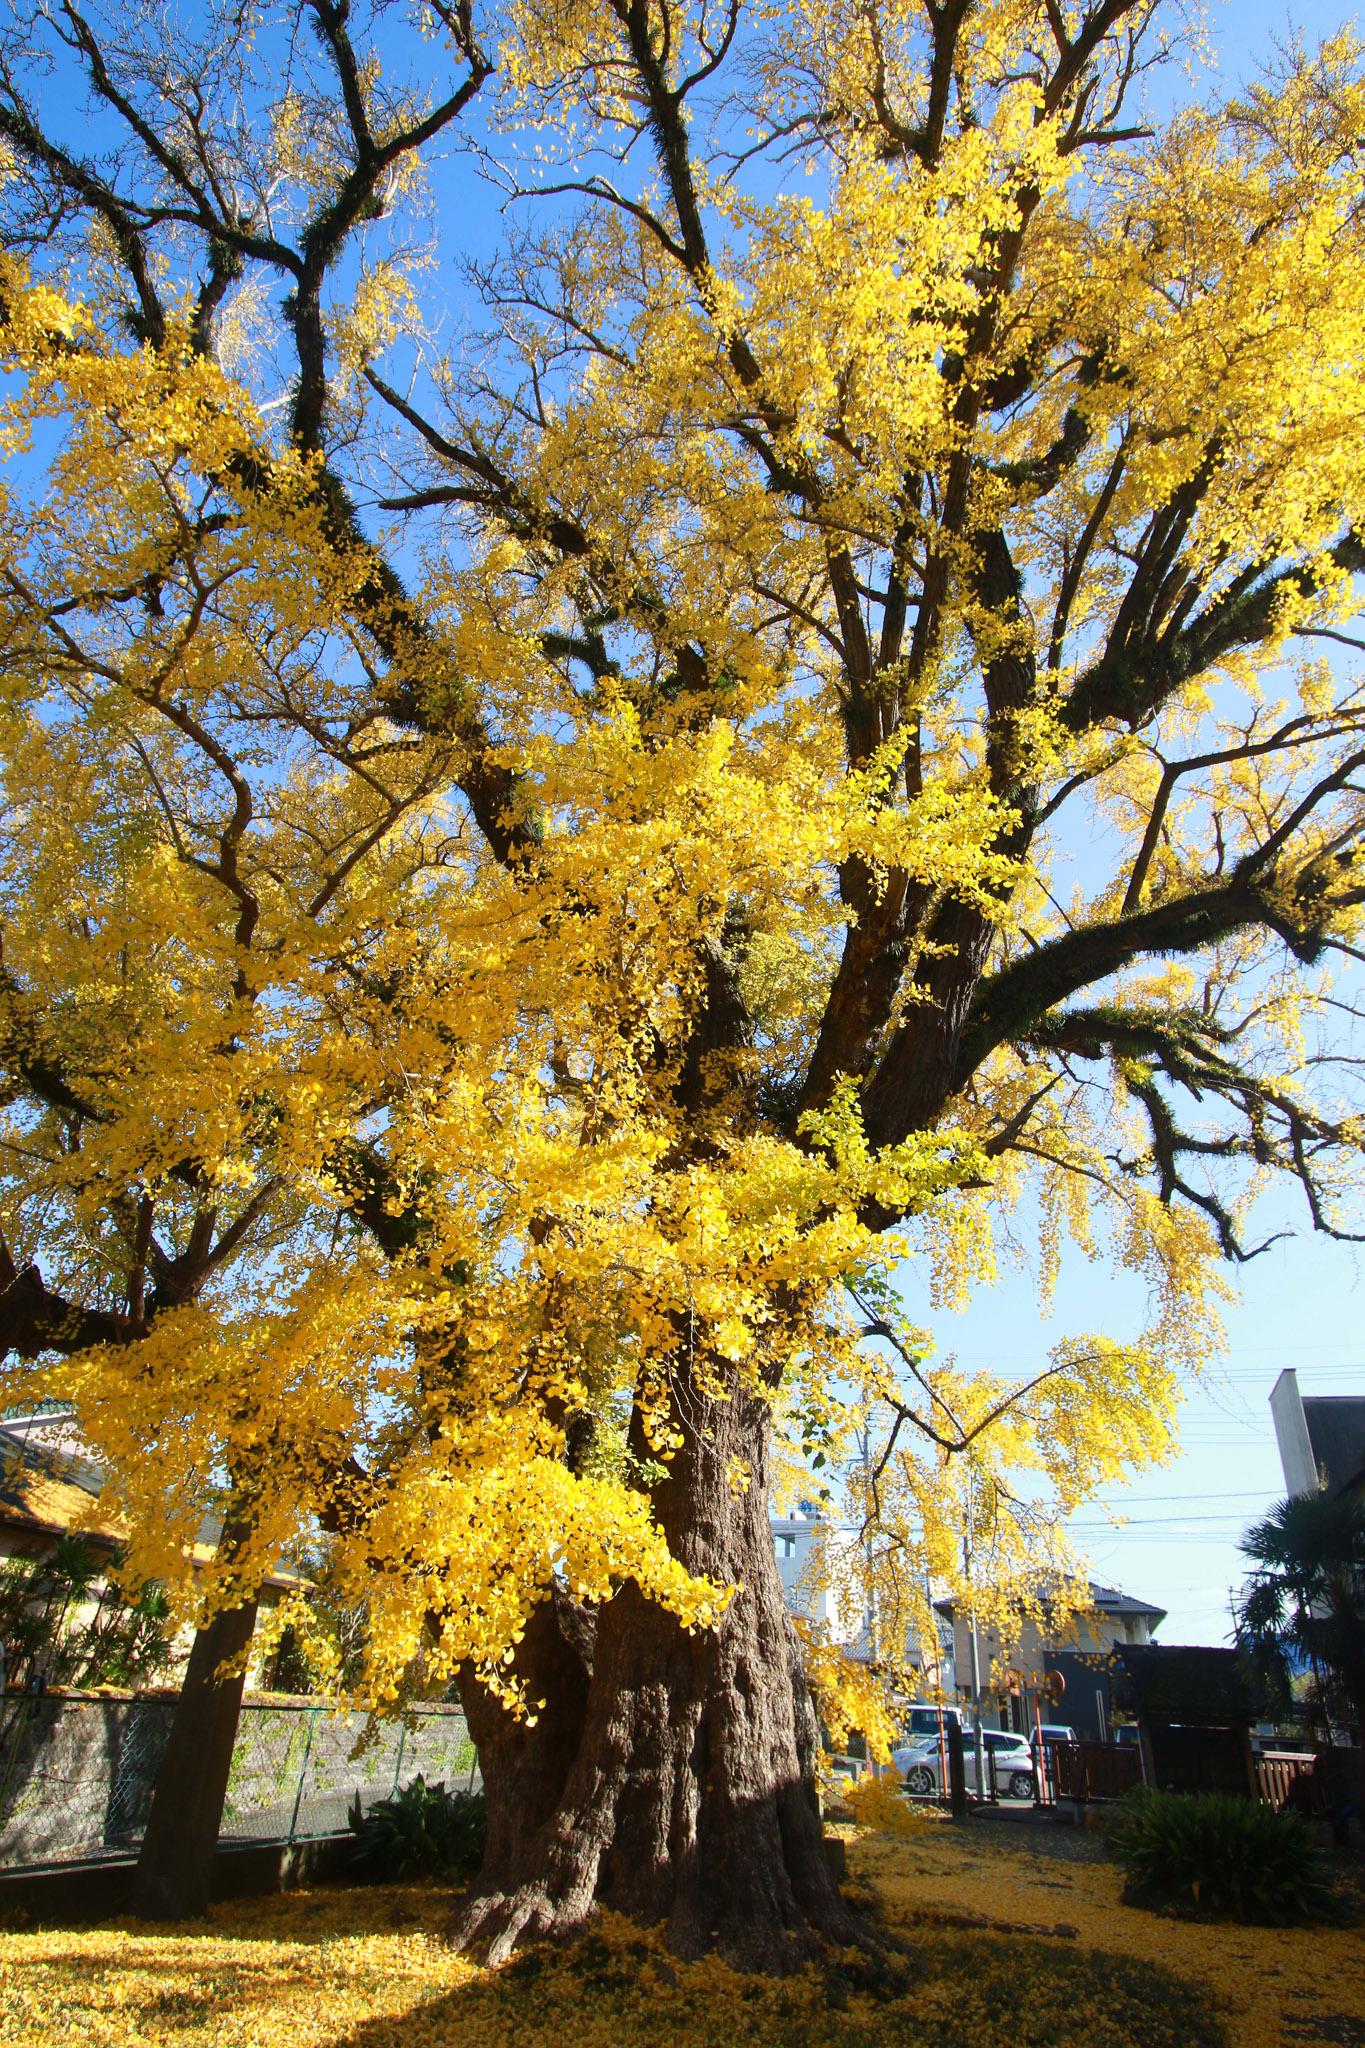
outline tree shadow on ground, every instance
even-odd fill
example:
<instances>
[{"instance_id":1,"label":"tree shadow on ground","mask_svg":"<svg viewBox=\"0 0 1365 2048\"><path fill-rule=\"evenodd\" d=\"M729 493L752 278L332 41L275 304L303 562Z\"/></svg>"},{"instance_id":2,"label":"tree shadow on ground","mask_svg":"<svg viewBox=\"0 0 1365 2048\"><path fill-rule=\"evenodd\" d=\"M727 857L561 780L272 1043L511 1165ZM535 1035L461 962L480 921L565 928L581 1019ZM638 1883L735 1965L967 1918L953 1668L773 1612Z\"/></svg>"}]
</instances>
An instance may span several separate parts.
<instances>
[{"instance_id":1,"label":"tree shadow on ground","mask_svg":"<svg viewBox=\"0 0 1365 2048\"><path fill-rule=\"evenodd\" d=\"M654 2048L986 2048L1226 2048L1226 2036L1208 2009L1208 1996L1144 1965L1043 1940L932 1936L908 1944L902 1958L871 1967L857 1958L778 1981L737 1975L715 1960L679 1963L649 1939L619 1929L528 1953L399 2019L376 2018L337 2038L330 2048L414 2048L417 2043L453 2048Z\"/></svg>"},{"instance_id":2,"label":"tree shadow on ground","mask_svg":"<svg viewBox=\"0 0 1365 2048\"><path fill-rule=\"evenodd\" d=\"M56 1930L0 1940L0 2031L12 2020L22 2039L97 2039L113 2048L140 2042L164 2048L392 2048L1227 2048L1206 1996L1147 1963L1097 1954L1066 1937L938 1925L916 1926L871 1955L849 1953L780 1981L740 1975L715 1958L686 1962L669 1956L660 1940L606 1914L576 1942L536 1947L497 1971L478 1970L444 1944L451 1894L442 1887L340 1887L218 1905L207 1920L167 1929L130 1921L77 1934ZM874 1900L859 1892L857 1904L875 1912Z\"/></svg>"}]
</instances>

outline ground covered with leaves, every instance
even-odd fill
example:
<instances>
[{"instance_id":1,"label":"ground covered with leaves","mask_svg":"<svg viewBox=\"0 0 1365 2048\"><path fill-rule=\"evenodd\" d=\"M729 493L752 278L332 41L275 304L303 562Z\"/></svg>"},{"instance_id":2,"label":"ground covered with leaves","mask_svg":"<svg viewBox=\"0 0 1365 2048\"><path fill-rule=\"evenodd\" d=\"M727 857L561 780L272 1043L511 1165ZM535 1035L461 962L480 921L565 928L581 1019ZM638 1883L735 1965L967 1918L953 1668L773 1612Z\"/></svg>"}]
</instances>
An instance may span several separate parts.
<instances>
[{"instance_id":1,"label":"ground covered with leaves","mask_svg":"<svg viewBox=\"0 0 1365 2048\"><path fill-rule=\"evenodd\" d=\"M909 1945L905 1961L850 1965L777 1983L737 1976L715 1961L682 1965L623 1923L610 1923L572 1948L532 1952L494 1974L473 1968L443 1946L444 1894L417 1887L342 1889L224 1905L198 1926L152 1933L129 1922L95 1929L11 1931L0 1936L0 2042L38 2048L73 2040L113 2048L503 2048L729 2048L741 2037L747 2048L1300 2048L1303 2043L1365 2044L1365 1943L1358 1930L1260 1930L1182 1925L1119 1905L1119 1875L1086 1841L1060 1843L1061 1830L1002 1824L955 1828L945 1823L908 1838L867 1836L851 1845L853 1881Z\"/></svg>"},{"instance_id":2,"label":"ground covered with leaves","mask_svg":"<svg viewBox=\"0 0 1365 2048\"><path fill-rule=\"evenodd\" d=\"M904 1840L868 1835L852 1847L851 1860L859 1879L876 1893L886 1920L912 1940L948 1927L977 1926L996 1934L1011 1929L1021 1943L1038 1940L1149 1973L1154 1996L1172 1979L1198 1994L1200 2012L1215 2017L1230 2048L1365 2048L1365 1930L1362 1926L1278 1928L1178 1919L1121 1903L1123 1873L1107 1855L1099 1835L1029 1817L974 1819L963 1828L944 1822Z\"/></svg>"}]
</instances>

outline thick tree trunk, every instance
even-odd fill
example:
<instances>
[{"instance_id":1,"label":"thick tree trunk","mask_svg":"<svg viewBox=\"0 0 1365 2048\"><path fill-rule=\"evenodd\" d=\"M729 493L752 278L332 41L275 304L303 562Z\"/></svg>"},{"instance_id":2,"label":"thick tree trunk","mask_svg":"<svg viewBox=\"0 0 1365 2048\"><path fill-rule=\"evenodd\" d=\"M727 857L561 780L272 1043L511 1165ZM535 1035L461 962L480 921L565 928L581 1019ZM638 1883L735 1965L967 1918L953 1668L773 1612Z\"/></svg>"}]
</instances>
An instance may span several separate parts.
<instances>
[{"instance_id":1,"label":"thick tree trunk","mask_svg":"<svg viewBox=\"0 0 1365 2048\"><path fill-rule=\"evenodd\" d=\"M690 1956L714 1949L741 1968L780 1972L798 1966L821 1942L858 1940L859 1929L833 1881L824 1849L814 1781L818 1732L778 1574L767 1513L768 1407L759 1397L738 1387L729 1401L689 1400L687 1440L657 1494L657 1511L674 1553L692 1570L740 1587L717 1630L687 1633L629 1583L599 1612L585 1692L567 1695L563 1734L551 1732L561 1701L550 1690L539 1728L481 1751L490 1803L489 1854L475 1892L459 1909L454 1933L461 1944L498 1961L519 1941L576 1930L599 1902L646 1924L665 1924L672 1948ZM548 1674L553 1660L542 1643L533 1646L526 1673ZM747 1492L732 1487L737 1458L753 1472ZM470 1692L471 1723L477 1739L481 1713ZM542 1631L563 1616L547 1603ZM518 1784L532 1787L519 1809Z\"/></svg>"},{"instance_id":2,"label":"thick tree trunk","mask_svg":"<svg viewBox=\"0 0 1365 2048\"><path fill-rule=\"evenodd\" d=\"M513 1880L523 1843L555 1813L582 1738L590 1686L595 1616L576 1606L557 1586L551 1598L537 1608L517 1649L514 1670L530 1701L547 1703L533 1719L517 1718L464 1667L460 1674L460 1693L472 1739L477 1747L486 1803L486 1843L480 1882L485 1888L500 1889Z\"/></svg>"},{"instance_id":3,"label":"thick tree trunk","mask_svg":"<svg viewBox=\"0 0 1365 2048\"><path fill-rule=\"evenodd\" d=\"M241 1661L252 1636L257 1611L255 1602L222 1612L196 1633L158 1777L134 1881L132 1910L146 1919L173 1920L202 1914L209 1904L215 1855L244 1687L244 1669L231 1678L219 1679L219 1667L227 1660Z\"/></svg>"}]
</instances>

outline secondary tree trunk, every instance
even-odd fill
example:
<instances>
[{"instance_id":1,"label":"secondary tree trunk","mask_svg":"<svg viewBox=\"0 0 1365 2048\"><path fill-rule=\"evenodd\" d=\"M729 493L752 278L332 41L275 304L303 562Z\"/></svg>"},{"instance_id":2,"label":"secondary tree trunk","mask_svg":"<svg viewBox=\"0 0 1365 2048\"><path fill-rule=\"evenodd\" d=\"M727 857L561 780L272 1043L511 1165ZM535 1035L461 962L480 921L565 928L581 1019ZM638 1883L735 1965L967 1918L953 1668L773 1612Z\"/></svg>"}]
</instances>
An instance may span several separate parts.
<instances>
[{"instance_id":1,"label":"secondary tree trunk","mask_svg":"<svg viewBox=\"0 0 1365 2048\"><path fill-rule=\"evenodd\" d=\"M209 1904L215 1856L245 1681L243 1656L251 1640L257 1611L255 1602L220 1613L196 1633L157 1781L134 1881L132 1910L142 1918L173 1920L201 1915ZM219 1668L228 1659L243 1664L234 1677L220 1679Z\"/></svg>"},{"instance_id":2,"label":"secondary tree trunk","mask_svg":"<svg viewBox=\"0 0 1365 2048\"><path fill-rule=\"evenodd\" d=\"M672 1551L689 1569L741 1588L717 1630L687 1633L629 1583L599 1612L585 1689L539 1692L548 1703L538 1728L482 1751L490 1806L489 1853L475 1891L458 1912L455 1934L462 1944L499 1961L521 1940L572 1932L599 1902L646 1924L663 1923L674 1951L692 1956L713 1949L741 1968L781 1972L798 1966L821 1941L856 1941L860 1929L839 1894L825 1855L814 1780L818 1732L777 1570L767 1512L769 1410L760 1397L738 1386L728 1401L710 1401L695 1387L688 1403L686 1439L655 1499ZM565 1649L545 1647L557 1609L547 1602L524 1668L529 1683L539 1684ZM468 1685L465 1695L476 1740L486 1711ZM753 1476L746 1491L732 1485L736 1459L745 1459ZM517 1773L533 1795L518 1807ZM559 1735L552 1727L562 1699L566 1711Z\"/></svg>"}]
</instances>

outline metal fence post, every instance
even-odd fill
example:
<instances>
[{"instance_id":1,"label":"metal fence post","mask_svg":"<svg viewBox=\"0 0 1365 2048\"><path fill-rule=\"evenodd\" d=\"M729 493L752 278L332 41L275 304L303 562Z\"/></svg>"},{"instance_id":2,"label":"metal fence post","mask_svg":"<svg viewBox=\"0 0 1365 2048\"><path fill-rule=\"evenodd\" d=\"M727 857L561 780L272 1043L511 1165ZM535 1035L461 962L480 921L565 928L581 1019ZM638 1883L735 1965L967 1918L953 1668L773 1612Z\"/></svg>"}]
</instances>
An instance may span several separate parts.
<instances>
[{"instance_id":1,"label":"metal fence post","mask_svg":"<svg viewBox=\"0 0 1365 2048\"><path fill-rule=\"evenodd\" d=\"M14 1716L6 1733L10 1736L0 1773L0 1807L8 1793L10 1780L22 1745L28 1700L27 1696L20 1694L15 1703ZM0 1696L0 1707L4 1697Z\"/></svg>"},{"instance_id":2,"label":"metal fence post","mask_svg":"<svg viewBox=\"0 0 1365 2048\"><path fill-rule=\"evenodd\" d=\"M287 1839L290 1844L294 1842L297 1823L311 1750L317 1709L307 1709L307 1725L304 1750Z\"/></svg>"},{"instance_id":3,"label":"metal fence post","mask_svg":"<svg viewBox=\"0 0 1365 2048\"><path fill-rule=\"evenodd\" d=\"M393 1782L390 1797L396 1797L398 1792L407 1731L406 1721L400 1721L399 1739L395 1759Z\"/></svg>"}]
</instances>

